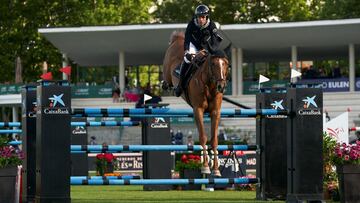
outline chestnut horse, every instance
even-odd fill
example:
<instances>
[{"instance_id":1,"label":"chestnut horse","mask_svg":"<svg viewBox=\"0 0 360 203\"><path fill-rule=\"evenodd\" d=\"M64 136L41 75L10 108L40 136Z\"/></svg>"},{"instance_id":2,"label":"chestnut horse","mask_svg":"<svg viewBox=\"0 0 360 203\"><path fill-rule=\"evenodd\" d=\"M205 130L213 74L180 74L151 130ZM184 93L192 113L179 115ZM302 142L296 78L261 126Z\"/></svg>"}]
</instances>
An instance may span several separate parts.
<instances>
[{"instance_id":1,"label":"chestnut horse","mask_svg":"<svg viewBox=\"0 0 360 203\"><path fill-rule=\"evenodd\" d=\"M183 90L188 92L188 98L187 102L193 107L193 112L199 135L199 140L203 150L203 161L201 171L204 174L210 174L211 172L209 166L207 152L207 136L204 129L203 117L205 113L209 114L211 121L211 147L214 153L213 168L212 172L214 176L221 176L218 166L217 148L218 144L218 128L220 117L223 94L227 82L228 66L228 61L224 54L207 56L205 51L200 51L196 57L201 56L206 56L206 60L199 66L188 84L187 90ZM179 81L173 74L174 69L183 61L184 51L184 32L175 32L172 33L170 40L170 44L166 52L163 64L163 73L164 83L163 87L176 86ZM181 98L186 99L184 93Z\"/></svg>"}]
</instances>

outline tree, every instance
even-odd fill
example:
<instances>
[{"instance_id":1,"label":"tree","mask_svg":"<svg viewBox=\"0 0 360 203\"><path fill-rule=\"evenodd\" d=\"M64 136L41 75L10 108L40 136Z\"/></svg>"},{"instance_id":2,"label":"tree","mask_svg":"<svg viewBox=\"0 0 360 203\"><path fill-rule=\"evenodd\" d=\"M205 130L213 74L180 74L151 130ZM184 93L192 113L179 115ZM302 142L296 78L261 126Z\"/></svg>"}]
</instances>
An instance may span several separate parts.
<instances>
[{"instance_id":1,"label":"tree","mask_svg":"<svg viewBox=\"0 0 360 203\"><path fill-rule=\"evenodd\" d=\"M269 0L265 1L257 0L237 0L227 1L219 0L189 1L181 0L179 1L167 0L156 2L157 9L154 14L158 22L167 23L184 23L189 21L193 15L194 10L196 6L202 3L209 6L211 13L211 18L223 24L250 23L262 23L278 21L282 22L285 21L300 21L313 19L314 9L315 8L313 4L318 4L317 0L312 1L304 0Z\"/></svg>"},{"instance_id":2,"label":"tree","mask_svg":"<svg viewBox=\"0 0 360 203\"><path fill-rule=\"evenodd\" d=\"M43 61L47 61L49 65L49 71L53 71L55 78L60 78L61 73L57 70L61 67L61 55L58 50L38 33L38 28L49 27L79 26L90 25L108 25L123 24L146 23L150 21L151 17L148 11L152 4L152 0L124 0L120 1L114 0L95 0L91 1L85 0L71 0L67 1L59 0L50 1L32 0L21 0L17 1L11 0L3 0L0 6L0 83L14 81L15 58L19 56L22 62L23 68L24 81L33 81L39 78L42 68Z\"/></svg>"},{"instance_id":3,"label":"tree","mask_svg":"<svg viewBox=\"0 0 360 203\"><path fill-rule=\"evenodd\" d=\"M319 12L319 19L342 19L355 18L359 18L360 16L360 1L356 0L321 0L321 5L322 5Z\"/></svg>"}]
</instances>

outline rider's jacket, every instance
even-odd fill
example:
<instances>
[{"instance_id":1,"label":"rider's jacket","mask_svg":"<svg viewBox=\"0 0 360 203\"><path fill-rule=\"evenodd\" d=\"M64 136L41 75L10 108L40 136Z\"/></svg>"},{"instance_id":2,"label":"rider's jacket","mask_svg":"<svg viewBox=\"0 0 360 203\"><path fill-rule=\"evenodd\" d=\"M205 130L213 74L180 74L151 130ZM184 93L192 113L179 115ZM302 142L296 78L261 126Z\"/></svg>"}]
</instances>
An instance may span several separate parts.
<instances>
[{"instance_id":1,"label":"rider's jacket","mask_svg":"<svg viewBox=\"0 0 360 203\"><path fill-rule=\"evenodd\" d=\"M222 41L222 37L218 34L218 31L214 22L210 21L210 19L208 19L208 21L206 25L202 27L198 26L197 23L196 17L192 17L194 18L188 23L187 29L186 27L185 37L184 48L185 52L189 50L190 42L195 46L198 50L205 49L212 53L219 49L220 42Z\"/></svg>"}]
</instances>

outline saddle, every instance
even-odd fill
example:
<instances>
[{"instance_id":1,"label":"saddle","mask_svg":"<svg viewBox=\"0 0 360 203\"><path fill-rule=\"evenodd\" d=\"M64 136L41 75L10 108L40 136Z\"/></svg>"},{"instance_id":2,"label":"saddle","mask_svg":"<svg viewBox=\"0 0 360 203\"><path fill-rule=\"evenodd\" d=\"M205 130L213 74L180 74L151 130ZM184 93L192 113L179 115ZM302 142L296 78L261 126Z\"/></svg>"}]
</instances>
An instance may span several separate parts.
<instances>
[{"instance_id":1,"label":"saddle","mask_svg":"<svg viewBox=\"0 0 360 203\"><path fill-rule=\"evenodd\" d=\"M183 91L187 102L191 107L190 99L188 93L188 86L191 79L196 72L201 66L204 63L208 56L208 52L204 51L200 51L198 54L197 53L191 62L191 63L183 79L184 85ZM180 70L181 64L182 63L178 64L176 68L174 69L173 74L176 78L180 78Z\"/></svg>"},{"instance_id":2,"label":"saddle","mask_svg":"<svg viewBox=\"0 0 360 203\"><path fill-rule=\"evenodd\" d=\"M191 62L191 63L186 73L185 74L185 78L183 78L184 82L184 90L182 91L187 91L188 84L195 73L201 66L205 61L208 55L206 52L199 52L194 58ZM173 72L173 74L176 78L180 78L180 71L181 63L177 65Z\"/></svg>"}]
</instances>

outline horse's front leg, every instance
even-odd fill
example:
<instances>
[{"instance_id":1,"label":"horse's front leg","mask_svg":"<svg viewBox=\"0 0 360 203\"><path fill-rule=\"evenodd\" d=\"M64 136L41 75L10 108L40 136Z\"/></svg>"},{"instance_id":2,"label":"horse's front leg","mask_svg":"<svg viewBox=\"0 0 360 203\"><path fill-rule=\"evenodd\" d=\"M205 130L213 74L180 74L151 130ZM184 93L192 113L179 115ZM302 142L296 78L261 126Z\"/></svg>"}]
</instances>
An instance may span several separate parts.
<instances>
[{"instance_id":1,"label":"horse's front leg","mask_svg":"<svg viewBox=\"0 0 360 203\"><path fill-rule=\"evenodd\" d=\"M213 170L213 175L216 176L221 176L220 169L219 171L218 156L218 149L217 151L218 145L218 128L221 116L221 104L222 98L216 98L211 104L210 102L210 106L211 126L211 145L214 155L213 163L214 163L212 168Z\"/></svg>"},{"instance_id":2,"label":"horse's front leg","mask_svg":"<svg viewBox=\"0 0 360 203\"><path fill-rule=\"evenodd\" d=\"M202 147L203 157L203 161L201 171L202 174L210 174L211 172L208 163L207 148L206 144L207 142L207 138L204 127L203 120L204 108L194 107L194 115L198 131L199 135L199 140L200 144Z\"/></svg>"}]
</instances>

